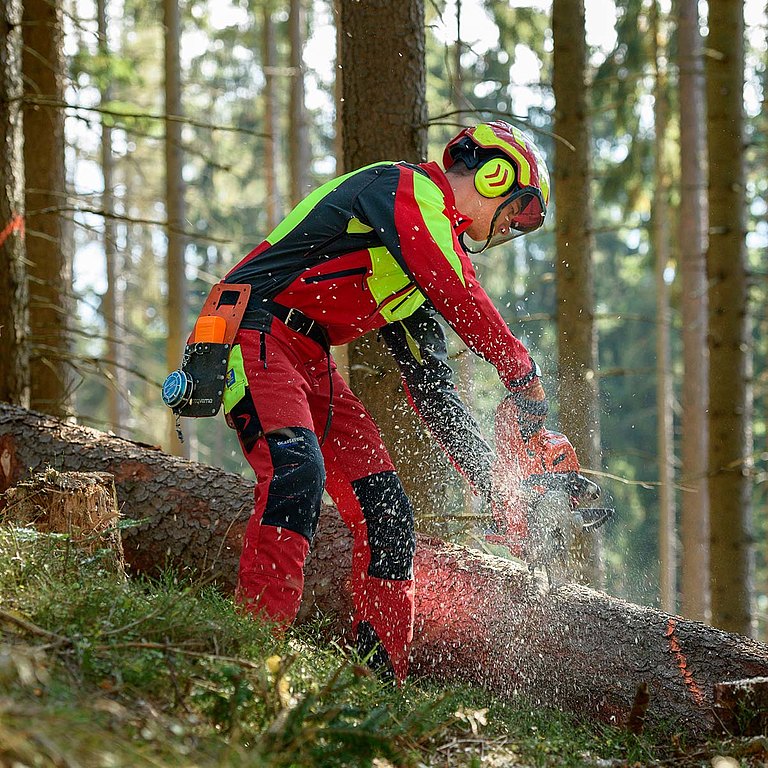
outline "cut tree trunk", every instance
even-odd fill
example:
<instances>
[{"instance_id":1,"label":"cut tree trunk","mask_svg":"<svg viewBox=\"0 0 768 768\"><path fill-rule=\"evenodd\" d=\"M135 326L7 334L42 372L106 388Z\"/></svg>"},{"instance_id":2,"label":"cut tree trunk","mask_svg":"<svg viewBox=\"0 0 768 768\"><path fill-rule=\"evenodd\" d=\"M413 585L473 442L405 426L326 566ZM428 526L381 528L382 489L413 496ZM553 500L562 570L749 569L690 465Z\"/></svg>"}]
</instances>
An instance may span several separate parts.
<instances>
[{"instance_id":1,"label":"cut tree trunk","mask_svg":"<svg viewBox=\"0 0 768 768\"><path fill-rule=\"evenodd\" d=\"M522 565L438 540L420 536L415 563L417 590L415 639L412 658L412 673L479 684L506 698L518 697L541 706L551 706L624 726L639 687L647 683L649 699L645 722L672 730L707 731L715 726L713 690L716 683L768 675L768 647L744 637L626 602L575 584L545 592ZM11 406L0 405L0 492L52 464L57 470L110 472L114 477L122 516L136 520L137 526L123 531L124 554L130 569L151 574L169 564L228 589L234 587L241 537L251 509L253 483L237 475L165 454L158 450ZM350 604L347 582L351 557L351 539L331 508L325 510L306 570L306 588L300 621L322 612L329 620L329 630L343 635L349 626Z\"/></svg>"}]
</instances>

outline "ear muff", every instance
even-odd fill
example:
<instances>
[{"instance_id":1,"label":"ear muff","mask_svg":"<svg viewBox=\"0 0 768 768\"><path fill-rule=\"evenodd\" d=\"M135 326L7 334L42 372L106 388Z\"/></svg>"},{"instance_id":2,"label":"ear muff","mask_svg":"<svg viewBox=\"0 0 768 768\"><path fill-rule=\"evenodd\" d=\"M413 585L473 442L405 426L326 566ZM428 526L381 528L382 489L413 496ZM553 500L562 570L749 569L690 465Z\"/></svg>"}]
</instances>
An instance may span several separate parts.
<instances>
[{"instance_id":1,"label":"ear muff","mask_svg":"<svg viewBox=\"0 0 768 768\"><path fill-rule=\"evenodd\" d=\"M480 194L487 198L495 198L505 195L512 187L516 179L515 168L509 160L499 157L494 157L482 164L475 173L474 180L475 187Z\"/></svg>"}]
</instances>

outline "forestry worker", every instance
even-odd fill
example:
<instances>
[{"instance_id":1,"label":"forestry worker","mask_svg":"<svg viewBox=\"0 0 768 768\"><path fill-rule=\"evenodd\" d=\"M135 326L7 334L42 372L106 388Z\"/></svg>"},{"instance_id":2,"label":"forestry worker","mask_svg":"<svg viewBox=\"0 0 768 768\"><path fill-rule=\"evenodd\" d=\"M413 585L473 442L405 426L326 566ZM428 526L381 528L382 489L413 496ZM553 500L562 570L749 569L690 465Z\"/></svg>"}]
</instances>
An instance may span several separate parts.
<instances>
[{"instance_id":1,"label":"forestry worker","mask_svg":"<svg viewBox=\"0 0 768 768\"><path fill-rule=\"evenodd\" d=\"M493 452L457 394L447 360L446 341L439 319L450 325L471 350L494 366L509 393L503 409L531 432L543 425L547 405L537 366L522 343L513 335L477 279L469 256L540 228L550 199L548 170L533 140L517 128L498 120L463 129L446 146L441 163L379 162L326 182L295 207L267 238L226 275L224 284L250 284L250 298L230 358L224 402L228 422L237 432L245 457L256 473L255 510L247 526L239 568L237 600L247 610L285 626L292 622L299 608L304 580L303 567L316 529L324 488L333 498L354 539L352 583L358 649L373 667L402 681L406 674L414 620L414 513L375 423L336 369L329 346L344 345L377 328L399 366L408 398L439 444L479 495L491 501Z\"/></svg>"}]
</instances>

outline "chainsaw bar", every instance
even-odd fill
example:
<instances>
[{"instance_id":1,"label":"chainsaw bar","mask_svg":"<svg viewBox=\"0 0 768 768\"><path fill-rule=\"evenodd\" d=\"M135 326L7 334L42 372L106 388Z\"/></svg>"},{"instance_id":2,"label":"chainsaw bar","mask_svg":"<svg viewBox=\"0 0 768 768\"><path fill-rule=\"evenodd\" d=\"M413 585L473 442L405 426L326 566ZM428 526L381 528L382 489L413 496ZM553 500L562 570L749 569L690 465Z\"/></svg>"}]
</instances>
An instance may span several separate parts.
<instances>
[{"instance_id":1,"label":"chainsaw bar","mask_svg":"<svg viewBox=\"0 0 768 768\"><path fill-rule=\"evenodd\" d=\"M544 568L550 588L554 588L565 581L568 574L568 554L577 532L594 532L614 517L615 509L607 507L579 507L581 503L595 501L600 495L599 486L576 471L552 472L529 476L521 483L526 489L530 514L531 556L529 569L532 573L536 567Z\"/></svg>"}]
</instances>

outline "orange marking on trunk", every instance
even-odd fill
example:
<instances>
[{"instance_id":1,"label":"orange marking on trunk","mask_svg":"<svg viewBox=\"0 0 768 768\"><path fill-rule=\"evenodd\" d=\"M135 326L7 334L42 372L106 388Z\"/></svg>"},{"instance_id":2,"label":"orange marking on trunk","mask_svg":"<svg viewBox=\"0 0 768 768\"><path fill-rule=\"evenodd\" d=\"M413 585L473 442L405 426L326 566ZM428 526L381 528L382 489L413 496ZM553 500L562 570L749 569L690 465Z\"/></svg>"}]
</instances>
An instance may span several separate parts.
<instances>
[{"instance_id":1,"label":"orange marking on trunk","mask_svg":"<svg viewBox=\"0 0 768 768\"><path fill-rule=\"evenodd\" d=\"M704 695L693 677L692 671L688 669L686 656L683 653L678 639L675 635L676 621L670 617L665 634L669 641L670 650L674 655L685 685L688 689L695 703L700 706L704 704Z\"/></svg>"},{"instance_id":2,"label":"orange marking on trunk","mask_svg":"<svg viewBox=\"0 0 768 768\"><path fill-rule=\"evenodd\" d=\"M24 232L24 217L20 214L16 214L0 233L0 248L6 240L13 232L17 231L22 235Z\"/></svg>"}]
</instances>

